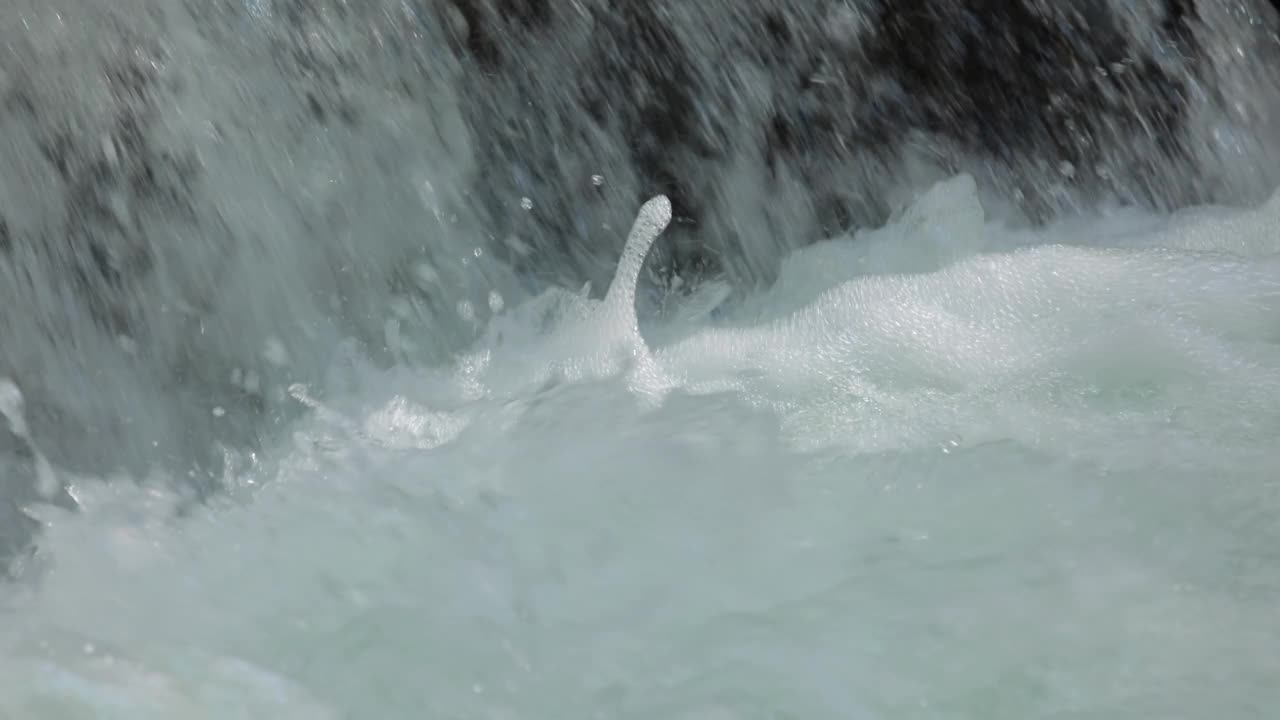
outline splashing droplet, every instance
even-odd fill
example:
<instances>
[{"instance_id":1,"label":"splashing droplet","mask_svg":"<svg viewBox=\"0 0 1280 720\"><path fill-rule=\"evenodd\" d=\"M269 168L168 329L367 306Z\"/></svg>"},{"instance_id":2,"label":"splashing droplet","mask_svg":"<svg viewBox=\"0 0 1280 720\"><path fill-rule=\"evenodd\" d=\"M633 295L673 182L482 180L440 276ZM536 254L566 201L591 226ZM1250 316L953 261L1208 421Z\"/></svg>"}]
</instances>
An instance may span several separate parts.
<instances>
[{"instance_id":1,"label":"splashing droplet","mask_svg":"<svg viewBox=\"0 0 1280 720\"><path fill-rule=\"evenodd\" d=\"M642 266L653 243L668 226L672 218L672 206L666 195L658 195L646 202L641 208L629 234L613 281L605 297L605 309L611 313L624 313L631 317L632 323L638 323L635 317L635 304L636 290Z\"/></svg>"}]
</instances>

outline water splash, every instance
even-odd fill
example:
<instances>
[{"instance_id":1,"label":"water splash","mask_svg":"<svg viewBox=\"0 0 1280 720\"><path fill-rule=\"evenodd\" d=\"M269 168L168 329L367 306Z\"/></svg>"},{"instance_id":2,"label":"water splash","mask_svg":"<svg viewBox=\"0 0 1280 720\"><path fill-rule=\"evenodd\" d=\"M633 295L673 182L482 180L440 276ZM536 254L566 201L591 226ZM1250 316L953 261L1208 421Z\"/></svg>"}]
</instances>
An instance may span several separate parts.
<instances>
[{"instance_id":1,"label":"water splash","mask_svg":"<svg viewBox=\"0 0 1280 720\"><path fill-rule=\"evenodd\" d=\"M585 290L576 294L554 288L491 324L479 345L480 349L461 358L458 371L476 388L471 399L484 395L511 396L530 386L612 377L626 367L650 367L652 356L639 330L636 299L642 267L653 244L672 220L672 207L669 198L659 195L642 204L631 227L613 279L602 301L588 300ZM514 358L500 349L530 338L529 327L542 328L534 333L539 337L533 352ZM499 366L492 366L495 356L500 357Z\"/></svg>"},{"instance_id":2,"label":"water splash","mask_svg":"<svg viewBox=\"0 0 1280 720\"><path fill-rule=\"evenodd\" d=\"M0 625L0 712L22 717L289 717L517 715L530 717L743 715L761 709L816 717L922 717L942 706L967 716L1032 717L1092 708L1239 717L1237 699L1275 700L1275 565L1264 561L1275 542L1275 435L1280 432L1280 202L1246 212L1204 211L1180 218L1128 217L1026 233L986 221L969 182L944 182L879 233L895 254L847 237L793 256L783 281L752 310L661 344L635 335L634 272L664 221L641 213L605 301L562 290L504 308L472 355L469 371L345 366L328 387L294 392L313 412L294 428L294 440L237 467L239 493L178 514L164 479L82 483L80 512L33 507L44 528L31 572ZM667 392L650 403L634 358L650 357ZM977 248L968 258L945 257L950 234ZM868 275L857 253L884 265ZM1205 679L1206 663L1225 672Z\"/></svg>"},{"instance_id":3,"label":"water splash","mask_svg":"<svg viewBox=\"0 0 1280 720\"><path fill-rule=\"evenodd\" d=\"M47 501L52 500L61 488L61 484L49 461L39 449L31 437L24 413L24 399L19 387L7 378L0 378L0 414L8 421L12 434L26 444L34 459L35 481L35 490L41 498Z\"/></svg>"},{"instance_id":4,"label":"water splash","mask_svg":"<svg viewBox=\"0 0 1280 720\"><path fill-rule=\"evenodd\" d=\"M660 195L649 200L640 209L629 233L617 267L616 273L600 311L602 317L625 325L628 331L638 334L638 321L636 317L636 292L643 264L654 242L668 226L672 219L672 206L668 197Z\"/></svg>"}]
</instances>

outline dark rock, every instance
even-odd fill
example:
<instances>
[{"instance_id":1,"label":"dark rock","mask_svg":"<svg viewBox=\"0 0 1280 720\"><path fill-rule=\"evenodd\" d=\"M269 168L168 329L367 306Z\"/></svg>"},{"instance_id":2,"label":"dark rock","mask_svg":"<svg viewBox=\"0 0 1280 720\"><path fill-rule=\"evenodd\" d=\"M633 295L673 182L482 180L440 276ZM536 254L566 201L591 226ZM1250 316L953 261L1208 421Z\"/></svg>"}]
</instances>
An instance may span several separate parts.
<instances>
[{"instance_id":1,"label":"dark rock","mask_svg":"<svg viewBox=\"0 0 1280 720\"><path fill-rule=\"evenodd\" d=\"M1184 135L1191 82L1198 76L1197 15L1193 0L1165 0L1146 40L1134 37L1123 4L1093 0L1059 6L1034 0L890 0L739 3L732 12L713 3L646 0L624 3L582 2L578 13L531 0L466 0L452 4L462 19L454 42L468 64L466 111L481 153L479 187L498 233L527 233L549 243L562 236L567 253L584 240L565 218L584 213L577 167L606 164L605 153L587 137L607 137L625 149L630 180L621 191L631 206L659 191L670 195L682 222L665 242L681 243L680 226L699 229L699 244L732 237L722 181L729 165L754 152L762 158L763 183L800 182L813 200L811 236L884 221L886 178L899 157L924 136L941 164L954 171L968 164L981 169L1033 219L1044 220L1071 206L1108 196L1163 209L1205 199L1175 182L1152 182L1168 168L1193 162ZM519 212L514 199L533 195L543 212ZM598 211L614 225L626 220L602 205ZM755 73L759 87L741 85L742 73ZM858 185L859 173L878 181Z\"/></svg>"}]
</instances>

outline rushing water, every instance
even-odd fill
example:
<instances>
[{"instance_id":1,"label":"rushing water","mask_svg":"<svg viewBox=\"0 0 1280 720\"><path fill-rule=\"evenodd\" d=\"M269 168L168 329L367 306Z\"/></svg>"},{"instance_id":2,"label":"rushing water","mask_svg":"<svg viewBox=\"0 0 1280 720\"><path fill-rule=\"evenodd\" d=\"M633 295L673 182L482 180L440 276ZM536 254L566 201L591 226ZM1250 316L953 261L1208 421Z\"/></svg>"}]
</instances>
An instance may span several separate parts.
<instances>
[{"instance_id":1,"label":"rushing water","mask_svg":"<svg viewBox=\"0 0 1280 720\"><path fill-rule=\"evenodd\" d=\"M1280 565L1277 561L1280 447L1280 197L1253 212L1199 211L1167 219L1127 214L1018 233L988 222L965 176L936 186L888 227L792 254L775 289L716 322L699 315L638 333L626 302L643 226L606 301L561 290L500 312L483 340L453 368L373 370L354 358L333 368L324 404L300 386L292 393L318 410L279 447L230 463L228 496L177 517L162 477L140 484L71 480L82 513L39 507L43 541L26 568L32 582L5 604L0 704L7 717L162 718L191 717L828 717L832 718L1265 717L1280 700Z\"/></svg>"},{"instance_id":2,"label":"rushing water","mask_svg":"<svg viewBox=\"0 0 1280 720\"><path fill-rule=\"evenodd\" d=\"M580 26L520 57L544 63L519 92L460 70L417 3L215 2L174 5L137 0L92 9L75 0L15 0L0 11L0 163L0 474L0 550L13 569L0 591L0 720L196 718L965 718L1270 718L1280 705L1280 193L1273 193L1276 105L1249 43L1220 28L1257 24L1236 2L1205 10L1218 105L1205 101L1188 133L1204 164L1166 182L1215 189L1222 201L1169 212L1103 200L1034 226L1020 220L998 181L942 166L823 165L834 184L882 192L890 215L812 244L814 198L761 185L758 156L701 166L730 235L680 227L668 197L633 203L638 182L620 147L592 135L582 147L491 148L462 96L479 82L488 102L555 137L568 121L529 97L572 104L573 93L545 80L585 42ZM715 274L656 273L673 234L730 253ZM731 74L697 23L680 28L693 72ZM758 4L672 3L704 24ZM554 196L546 187L582 168L594 199ZM545 224L499 229L484 201ZM609 214L621 208L637 218L630 233Z\"/></svg>"}]
</instances>

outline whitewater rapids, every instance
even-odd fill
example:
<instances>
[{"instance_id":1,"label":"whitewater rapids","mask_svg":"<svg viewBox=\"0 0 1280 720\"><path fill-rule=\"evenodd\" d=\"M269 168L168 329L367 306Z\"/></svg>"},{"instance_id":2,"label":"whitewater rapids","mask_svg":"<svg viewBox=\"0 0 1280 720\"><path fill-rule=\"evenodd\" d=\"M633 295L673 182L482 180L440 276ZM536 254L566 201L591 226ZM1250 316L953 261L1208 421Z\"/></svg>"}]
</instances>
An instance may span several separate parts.
<instances>
[{"instance_id":1,"label":"whitewater rapids","mask_svg":"<svg viewBox=\"0 0 1280 720\"><path fill-rule=\"evenodd\" d=\"M0 718L1050 718L1264 718L1280 696L1280 195L1254 210L1200 209L1162 218L1124 210L1028 232L990 221L966 175L936 185L885 226L792 253L770 290L726 305L724 289L709 283L661 322L635 318L635 279L646 248L670 214L661 198L642 211L609 294L598 302L573 287L500 309L481 341L453 366L375 370L353 354L335 363L324 386L290 388L309 413L286 443L257 455L228 456L229 496L181 511L164 478L68 478L80 512L32 504L42 526L36 549L0 597Z\"/></svg>"}]
</instances>

